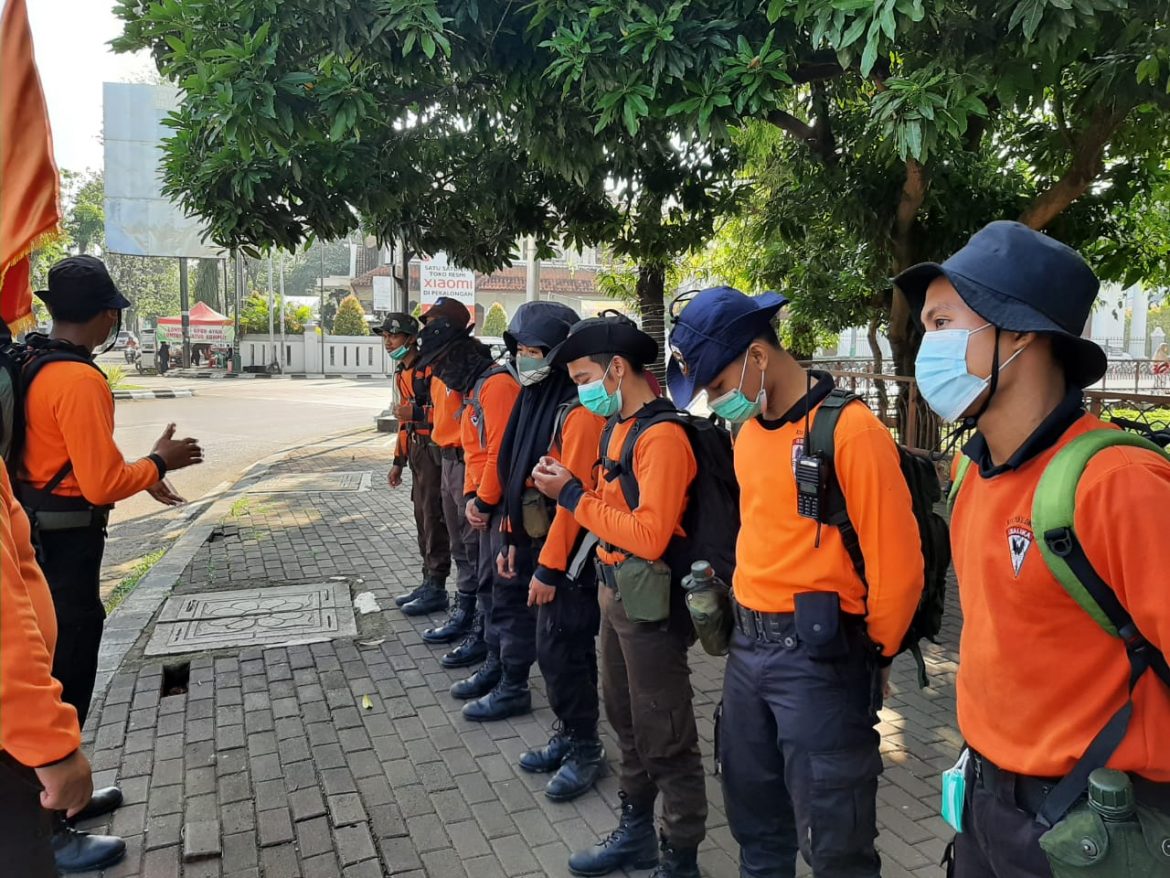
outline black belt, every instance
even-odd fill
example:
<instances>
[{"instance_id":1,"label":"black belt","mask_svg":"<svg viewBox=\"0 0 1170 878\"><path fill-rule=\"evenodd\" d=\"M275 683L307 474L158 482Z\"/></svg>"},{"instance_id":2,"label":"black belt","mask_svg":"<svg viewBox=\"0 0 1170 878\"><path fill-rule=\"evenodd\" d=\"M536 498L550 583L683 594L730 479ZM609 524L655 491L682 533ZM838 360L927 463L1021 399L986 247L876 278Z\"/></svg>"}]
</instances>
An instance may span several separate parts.
<instances>
[{"instance_id":1,"label":"black belt","mask_svg":"<svg viewBox=\"0 0 1170 878\"><path fill-rule=\"evenodd\" d=\"M455 460L460 462L464 462L464 452L462 447L458 446L446 446L441 448L441 455L443 459L450 460Z\"/></svg>"},{"instance_id":2,"label":"black belt","mask_svg":"<svg viewBox=\"0 0 1170 878\"><path fill-rule=\"evenodd\" d=\"M994 794L998 799L1034 815L1040 812L1048 795L1061 778L1047 778L1024 775L1002 769L972 750L976 784ZM1170 784L1154 782L1131 774L1136 799L1139 803L1170 813Z\"/></svg>"},{"instance_id":3,"label":"black belt","mask_svg":"<svg viewBox=\"0 0 1170 878\"><path fill-rule=\"evenodd\" d=\"M614 567L596 559L594 563L597 573L597 579L598 583L616 592L618 589Z\"/></svg>"},{"instance_id":4,"label":"black belt","mask_svg":"<svg viewBox=\"0 0 1170 878\"><path fill-rule=\"evenodd\" d=\"M56 511L34 510L28 511L29 516L38 531L47 532L107 527L110 513L109 508L93 508L88 510L66 511Z\"/></svg>"},{"instance_id":5,"label":"black belt","mask_svg":"<svg viewBox=\"0 0 1170 878\"><path fill-rule=\"evenodd\" d=\"M733 600L732 604L737 629L748 638L753 640L780 644L790 649L796 647L798 640L796 633L794 615L790 613L764 613L748 609Z\"/></svg>"}]
</instances>

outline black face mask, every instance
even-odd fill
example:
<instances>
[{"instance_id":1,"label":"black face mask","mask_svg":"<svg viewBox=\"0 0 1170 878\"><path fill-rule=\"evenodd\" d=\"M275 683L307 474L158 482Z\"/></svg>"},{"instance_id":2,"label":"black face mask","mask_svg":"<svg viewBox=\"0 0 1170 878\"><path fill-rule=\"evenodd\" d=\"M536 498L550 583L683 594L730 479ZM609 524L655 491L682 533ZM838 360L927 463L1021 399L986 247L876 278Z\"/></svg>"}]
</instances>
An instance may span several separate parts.
<instances>
[{"instance_id":1,"label":"black face mask","mask_svg":"<svg viewBox=\"0 0 1170 878\"><path fill-rule=\"evenodd\" d=\"M117 312L117 319L115 323L107 337L105 345L98 351L94 354L95 358L110 351L116 343L122 328L122 311Z\"/></svg>"}]
</instances>

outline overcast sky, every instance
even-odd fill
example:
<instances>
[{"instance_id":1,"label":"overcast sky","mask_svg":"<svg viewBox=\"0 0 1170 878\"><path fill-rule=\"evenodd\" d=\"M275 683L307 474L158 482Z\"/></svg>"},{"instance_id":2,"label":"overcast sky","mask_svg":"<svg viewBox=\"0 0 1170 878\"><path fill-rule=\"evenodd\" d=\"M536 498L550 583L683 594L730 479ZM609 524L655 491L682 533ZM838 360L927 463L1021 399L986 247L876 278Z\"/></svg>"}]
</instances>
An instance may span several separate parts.
<instances>
[{"instance_id":1,"label":"overcast sky","mask_svg":"<svg viewBox=\"0 0 1170 878\"><path fill-rule=\"evenodd\" d=\"M113 15L113 0L28 0L28 4L39 71L48 103L58 167L72 170L101 169L103 161L100 137L102 126L102 82L107 81L139 81L154 69L149 56L143 53L133 56L115 54L107 43L121 33L121 22Z\"/></svg>"}]
</instances>

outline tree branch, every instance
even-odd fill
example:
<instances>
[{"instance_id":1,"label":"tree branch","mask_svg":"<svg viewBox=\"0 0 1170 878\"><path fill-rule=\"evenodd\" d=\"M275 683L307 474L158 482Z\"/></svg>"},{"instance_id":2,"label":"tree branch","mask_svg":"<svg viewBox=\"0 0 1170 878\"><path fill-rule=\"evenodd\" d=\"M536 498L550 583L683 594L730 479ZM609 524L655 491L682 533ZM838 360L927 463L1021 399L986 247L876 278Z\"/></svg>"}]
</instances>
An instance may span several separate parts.
<instances>
[{"instance_id":1,"label":"tree branch","mask_svg":"<svg viewBox=\"0 0 1170 878\"><path fill-rule=\"evenodd\" d=\"M815 148L817 138L814 127L786 112L781 110L773 110L768 117L769 122L785 131L795 139Z\"/></svg>"},{"instance_id":2,"label":"tree branch","mask_svg":"<svg viewBox=\"0 0 1170 878\"><path fill-rule=\"evenodd\" d=\"M1099 107L1093 111L1072 152L1071 160L1063 175L1035 199L1022 214L1019 221L1034 229L1042 229L1085 192L1104 169L1103 153L1113 135L1121 125L1134 104L1128 102Z\"/></svg>"}]
</instances>

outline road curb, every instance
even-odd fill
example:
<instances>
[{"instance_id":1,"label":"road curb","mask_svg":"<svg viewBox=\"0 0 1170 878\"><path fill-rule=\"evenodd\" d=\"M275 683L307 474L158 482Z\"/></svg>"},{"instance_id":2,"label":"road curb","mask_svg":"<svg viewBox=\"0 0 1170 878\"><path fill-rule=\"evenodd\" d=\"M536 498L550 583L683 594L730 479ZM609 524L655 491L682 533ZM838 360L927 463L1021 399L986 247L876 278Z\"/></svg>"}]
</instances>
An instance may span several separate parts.
<instances>
[{"instance_id":1,"label":"road curb","mask_svg":"<svg viewBox=\"0 0 1170 878\"><path fill-rule=\"evenodd\" d=\"M196 396L196 391L189 389L178 389L172 390L165 389L161 390L113 390L114 400L170 399L189 398Z\"/></svg>"},{"instance_id":2,"label":"road curb","mask_svg":"<svg viewBox=\"0 0 1170 878\"><path fill-rule=\"evenodd\" d=\"M227 515L236 501L271 469L289 456L306 447L368 432L366 428L326 434L281 450L249 466L233 481L225 481L209 492L210 499L195 502L186 529L107 618L98 659L98 668L94 691L95 705L103 702L110 682L139 638L150 624L196 554L206 541L219 520Z\"/></svg>"}]
</instances>

